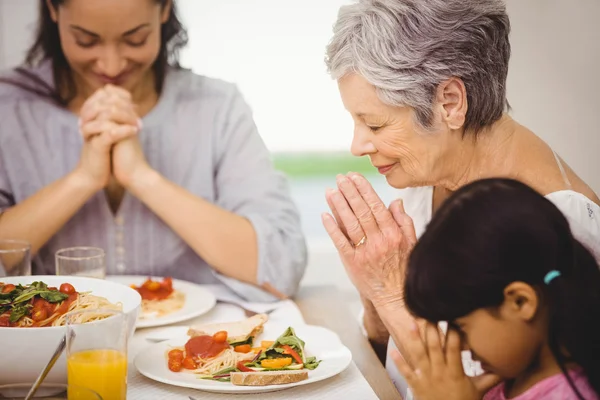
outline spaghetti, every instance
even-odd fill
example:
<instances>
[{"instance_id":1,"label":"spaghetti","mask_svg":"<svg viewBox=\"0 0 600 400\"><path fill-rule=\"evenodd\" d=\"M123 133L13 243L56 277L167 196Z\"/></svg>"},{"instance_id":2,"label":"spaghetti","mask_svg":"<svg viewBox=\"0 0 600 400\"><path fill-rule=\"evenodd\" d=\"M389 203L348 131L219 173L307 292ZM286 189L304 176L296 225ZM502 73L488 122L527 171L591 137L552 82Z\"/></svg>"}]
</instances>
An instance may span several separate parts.
<instances>
[{"instance_id":1,"label":"spaghetti","mask_svg":"<svg viewBox=\"0 0 600 400\"><path fill-rule=\"evenodd\" d=\"M132 288L138 291L142 298L142 315L140 319L160 317L174 312L182 308L185 303L185 294L173 289L172 278L166 276L161 282L152 280L150 277L140 286L132 285Z\"/></svg>"},{"instance_id":2,"label":"spaghetti","mask_svg":"<svg viewBox=\"0 0 600 400\"><path fill-rule=\"evenodd\" d=\"M0 282L0 327L36 327L61 326L66 324L66 313L89 310L91 312L78 315L76 323L84 323L107 318L112 314L92 311L97 309L112 310L122 310L122 303L113 304L103 297L95 296L88 292L77 293L73 286L64 282L59 288L49 288L44 282L35 282L29 285L20 285L4 284Z\"/></svg>"}]
</instances>

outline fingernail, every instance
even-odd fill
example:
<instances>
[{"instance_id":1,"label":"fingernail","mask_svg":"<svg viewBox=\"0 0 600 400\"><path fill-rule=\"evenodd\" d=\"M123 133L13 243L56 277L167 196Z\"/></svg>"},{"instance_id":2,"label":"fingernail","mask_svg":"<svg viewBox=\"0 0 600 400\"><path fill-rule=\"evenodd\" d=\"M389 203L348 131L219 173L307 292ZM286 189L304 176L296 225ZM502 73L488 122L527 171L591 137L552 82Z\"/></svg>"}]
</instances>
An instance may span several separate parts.
<instances>
[{"instance_id":1,"label":"fingernail","mask_svg":"<svg viewBox=\"0 0 600 400\"><path fill-rule=\"evenodd\" d=\"M337 182L340 183L347 182L347 177L341 174L338 174L336 178Z\"/></svg>"},{"instance_id":2,"label":"fingernail","mask_svg":"<svg viewBox=\"0 0 600 400\"><path fill-rule=\"evenodd\" d=\"M360 177L356 174L352 174L351 177L352 180L356 183L360 183Z\"/></svg>"}]
</instances>

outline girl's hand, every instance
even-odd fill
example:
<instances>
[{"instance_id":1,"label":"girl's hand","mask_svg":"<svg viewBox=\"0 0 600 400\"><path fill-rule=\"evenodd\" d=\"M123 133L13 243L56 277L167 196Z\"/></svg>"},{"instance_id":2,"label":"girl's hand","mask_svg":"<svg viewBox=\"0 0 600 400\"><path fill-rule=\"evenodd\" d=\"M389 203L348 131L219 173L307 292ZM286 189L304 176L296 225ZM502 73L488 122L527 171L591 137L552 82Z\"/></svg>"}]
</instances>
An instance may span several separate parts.
<instances>
[{"instance_id":1,"label":"girl's hand","mask_svg":"<svg viewBox=\"0 0 600 400\"><path fill-rule=\"evenodd\" d=\"M468 377L464 372L461 355L461 337L455 330L450 330L445 338L435 324L427 323L425 330L425 341L421 337L416 322L411 336L403 345L407 356L411 361L412 367L406 362L404 358L397 350L392 352L391 356L400 372L404 376L416 399L421 400L481 400L486 392L502 381L498 376L491 374L486 374L473 378Z\"/></svg>"}]
</instances>

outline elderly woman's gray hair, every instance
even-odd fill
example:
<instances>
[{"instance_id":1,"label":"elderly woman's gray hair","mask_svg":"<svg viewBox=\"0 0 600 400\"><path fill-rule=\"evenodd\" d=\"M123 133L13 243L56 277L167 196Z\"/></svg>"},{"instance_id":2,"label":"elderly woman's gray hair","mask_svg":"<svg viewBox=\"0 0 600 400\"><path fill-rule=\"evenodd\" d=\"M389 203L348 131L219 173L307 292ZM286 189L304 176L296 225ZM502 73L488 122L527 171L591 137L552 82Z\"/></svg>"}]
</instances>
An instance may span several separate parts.
<instances>
[{"instance_id":1,"label":"elderly woman's gray hair","mask_svg":"<svg viewBox=\"0 0 600 400\"><path fill-rule=\"evenodd\" d=\"M334 35L327 49L326 63L333 78L338 79L350 73L358 73L375 87L381 100L387 104L398 106L409 106L414 108L418 123L426 128L431 126L435 93L439 84L452 77L460 78L465 84L468 102L468 108L464 127L465 131L477 132L501 118L508 105L506 98L506 82L510 52L509 36L510 26L504 2L500 0L361 0L357 3L341 7L334 31Z\"/></svg>"}]
</instances>

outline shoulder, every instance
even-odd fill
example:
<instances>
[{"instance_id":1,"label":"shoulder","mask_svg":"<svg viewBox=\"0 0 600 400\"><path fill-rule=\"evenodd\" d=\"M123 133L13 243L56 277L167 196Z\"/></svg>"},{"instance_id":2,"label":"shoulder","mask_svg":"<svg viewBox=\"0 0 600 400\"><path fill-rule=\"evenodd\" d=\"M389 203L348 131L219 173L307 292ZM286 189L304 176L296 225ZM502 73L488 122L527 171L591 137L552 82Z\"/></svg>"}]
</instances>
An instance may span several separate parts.
<instances>
[{"instance_id":1,"label":"shoulder","mask_svg":"<svg viewBox=\"0 0 600 400\"><path fill-rule=\"evenodd\" d=\"M574 236L591 250L600 262L600 206L581 193L570 190L564 190L551 193L545 196L549 200L553 202L561 211L568 220Z\"/></svg>"},{"instance_id":2,"label":"shoulder","mask_svg":"<svg viewBox=\"0 0 600 400\"><path fill-rule=\"evenodd\" d=\"M49 92L54 86L53 81L51 67L48 63L43 63L35 67L21 67L0 71L0 102L3 103L21 101L41 101L48 100L39 94Z\"/></svg>"},{"instance_id":3,"label":"shoulder","mask_svg":"<svg viewBox=\"0 0 600 400\"><path fill-rule=\"evenodd\" d=\"M226 81L197 74L187 69L176 69L174 68L170 70L165 83L165 90L174 95L177 102L209 102L221 104L231 103L236 99L241 98L241 94L238 89L237 85Z\"/></svg>"}]
</instances>

